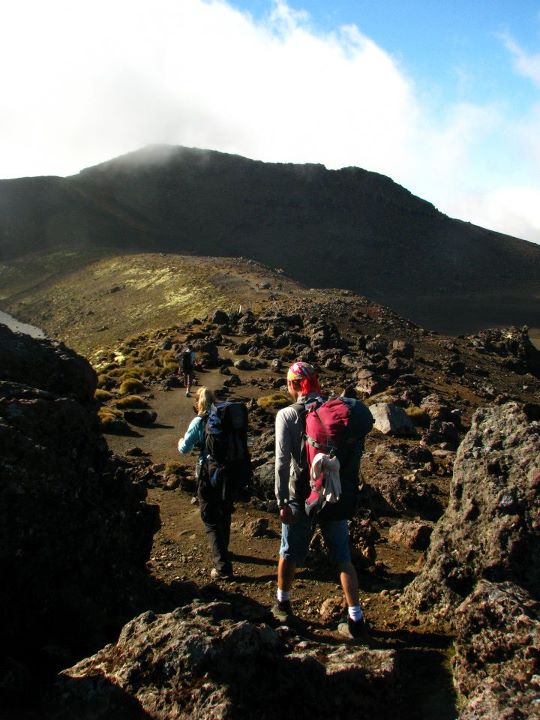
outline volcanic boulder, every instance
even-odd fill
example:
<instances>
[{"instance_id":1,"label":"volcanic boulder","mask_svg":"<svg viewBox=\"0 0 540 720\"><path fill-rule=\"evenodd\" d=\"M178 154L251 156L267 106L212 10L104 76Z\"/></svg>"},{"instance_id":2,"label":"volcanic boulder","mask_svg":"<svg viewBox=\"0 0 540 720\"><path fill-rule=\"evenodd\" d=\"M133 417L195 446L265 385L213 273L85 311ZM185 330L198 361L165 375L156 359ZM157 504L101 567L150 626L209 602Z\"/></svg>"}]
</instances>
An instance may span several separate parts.
<instances>
[{"instance_id":1,"label":"volcanic boulder","mask_svg":"<svg viewBox=\"0 0 540 720\"><path fill-rule=\"evenodd\" d=\"M17 335L2 327L0 331L2 374L0 385L0 559L2 574L0 592L2 651L8 655L30 655L39 648L49 646L83 649L97 647L133 608L158 519L156 508L146 505L144 486L132 483L127 468L112 459L101 433L91 399L96 377L86 360L58 343Z\"/></svg>"},{"instance_id":2,"label":"volcanic boulder","mask_svg":"<svg viewBox=\"0 0 540 720\"><path fill-rule=\"evenodd\" d=\"M455 620L457 634L456 643L456 654L453 660L454 682L458 691L465 698L459 720L477 720L482 717L491 720L506 720L510 718L534 718L540 716L540 606L525 590L511 583L494 584L487 581L481 581L473 592L456 611Z\"/></svg>"},{"instance_id":3,"label":"volcanic boulder","mask_svg":"<svg viewBox=\"0 0 540 720\"><path fill-rule=\"evenodd\" d=\"M379 402L372 405L369 408L374 419L374 428L385 434L409 436L417 434L412 420L401 407L390 403Z\"/></svg>"},{"instance_id":4,"label":"volcanic boulder","mask_svg":"<svg viewBox=\"0 0 540 720\"><path fill-rule=\"evenodd\" d=\"M225 602L195 603L160 616L148 612L134 619L124 627L117 642L62 673L59 680L57 697L52 715L55 720L106 720L133 720L139 718L213 720L217 718L257 717L261 720L273 720L279 707L283 718L308 717L337 717L354 720L388 717L386 709L395 705L397 679L394 650L375 650L301 642L289 649L275 630L268 626L235 619L232 606Z\"/></svg>"},{"instance_id":5,"label":"volcanic boulder","mask_svg":"<svg viewBox=\"0 0 540 720\"><path fill-rule=\"evenodd\" d=\"M471 592L482 578L496 582L511 581L526 588L537 598L540 593L540 463L540 424L533 406L522 406L515 402L496 407L479 409L473 417L471 428L457 452L448 507L434 530L425 566L422 572L408 587L402 599L405 612L430 613L432 621L451 618L454 610Z\"/></svg>"}]
</instances>

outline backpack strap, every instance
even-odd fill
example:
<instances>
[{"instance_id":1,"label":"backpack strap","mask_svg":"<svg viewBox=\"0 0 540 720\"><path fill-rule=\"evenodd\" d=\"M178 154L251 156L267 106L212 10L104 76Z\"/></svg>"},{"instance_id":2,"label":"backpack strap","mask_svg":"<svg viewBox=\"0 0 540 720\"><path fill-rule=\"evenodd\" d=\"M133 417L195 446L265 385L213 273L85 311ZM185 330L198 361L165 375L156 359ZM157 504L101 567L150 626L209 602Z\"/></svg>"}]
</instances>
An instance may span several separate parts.
<instances>
[{"instance_id":1,"label":"backpack strap","mask_svg":"<svg viewBox=\"0 0 540 720\"><path fill-rule=\"evenodd\" d=\"M306 447L306 443L310 443L314 447L319 448L315 441L306 434L305 428L306 422L305 423L306 415L310 412L314 412L322 404L323 400L320 396L308 403L298 402L291 405L299 415L303 426L300 454L302 473L305 477L306 481L309 482L309 477L310 469L308 468Z\"/></svg>"}]
</instances>

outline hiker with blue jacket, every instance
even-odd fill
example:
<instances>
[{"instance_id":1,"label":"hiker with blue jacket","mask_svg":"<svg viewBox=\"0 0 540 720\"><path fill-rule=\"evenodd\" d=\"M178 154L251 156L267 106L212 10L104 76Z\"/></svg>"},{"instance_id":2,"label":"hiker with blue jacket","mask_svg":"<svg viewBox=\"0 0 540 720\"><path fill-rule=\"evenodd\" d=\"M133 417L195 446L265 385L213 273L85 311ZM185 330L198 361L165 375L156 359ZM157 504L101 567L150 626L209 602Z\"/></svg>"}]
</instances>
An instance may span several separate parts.
<instances>
[{"instance_id":1,"label":"hiker with blue jacket","mask_svg":"<svg viewBox=\"0 0 540 720\"><path fill-rule=\"evenodd\" d=\"M287 389L295 403L277 412L275 423L275 491L282 527L277 576L277 599L271 611L277 621L284 623L292 619L291 591L297 566L303 564L307 556L311 539L318 524L331 556L339 570L341 583L348 609L347 621L338 625L338 631L350 639L367 641L367 626L360 606L357 573L351 560L348 521L354 514L357 500L359 464L363 445L362 437L337 453L341 457L342 467L329 455L316 456L316 462L328 464L328 475L335 473L335 466L339 469L331 492L326 496L331 502L319 502L321 491L317 494L316 485L311 483L306 452L306 414L320 408L324 403L316 371L309 363L298 361L291 366L287 375ZM369 431L372 422L371 416L366 419L365 410L369 411L359 400L343 399L345 410L351 413L359 411L363 414L361 422L366 424L365 432ZM335 492L338 497L330 497Z\"/></svg>"},{"instance_id":2,"label":"hiker with blue jacket","mask_svg":"<svg viewBox=\"0 0 540 720\"><path fill-rule=\"evenodd\" d=\"M215 400L214 392L203 386L198 389L196 396L196 405L197 415L190 423L184 436L178 442L178 449L180 453L187 454L197 447L200 451L196 466L197 492L201 516L214 562L210 575L213 580L230 577L233 573L232 565L228 548L230 535L232 504L228 499L224 499L221 492L210 485L205 461L207 456L205 431L209 412Z\"/></svg>"}]
</instances>

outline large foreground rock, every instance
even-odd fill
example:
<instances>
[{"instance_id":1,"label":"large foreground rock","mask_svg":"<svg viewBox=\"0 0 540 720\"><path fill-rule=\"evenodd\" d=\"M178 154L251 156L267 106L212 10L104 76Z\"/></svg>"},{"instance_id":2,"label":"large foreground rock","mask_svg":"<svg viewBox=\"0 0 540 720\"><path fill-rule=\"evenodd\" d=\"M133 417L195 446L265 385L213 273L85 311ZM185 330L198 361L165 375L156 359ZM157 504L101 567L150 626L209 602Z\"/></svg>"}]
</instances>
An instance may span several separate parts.
<instances>
[{"instance_id":1,"label":"large foreground rock","mask_svg":"<svg viewBox=\"0 0 540 720\"><path fill-rule=\"evenodd\" d=\"M496 584L481 580L475 590L456 611L455 620L457 634L455 646L456 654L453 660L454 682L464 701L459 720L500 720L540 718L540 606L521 588L510 583Z\"/></svg>"},{"instance_id":2,"label":"large foreground rock","mask_svg":"<svg viewBox=\"0 0 540 720\"><path fill-rule=\"evenodd\" d=\"M512 581L528 589L535 598L540 596L540 424L537 419L539 407L522 407L516 403L479 410L474 415L471 428L457 452L449 504L433 533L425 567L403 595L403 611L427 615L435 623L452 617L453 610L468 596L479 580L486 579L497 582Z\"/></svg>"},{"instance_id":3,"label":"large foreground rock","mask_svg":"<svg viewBox=\"0 0 540 720\"><path fill-rule=\"evenodd\" d=\"M394 651L373 650L300 641L288 646L271 627L233 619L232 607L228 603L214 602L209 604L195 603L159 617L148 611L126 625L117 642L61 674L52 716L57 720L143 720L214 720L240 718L275 719L336 717L354 720L396 718L395 690L397 682Z\"/></svg>"},{"instance_id":4,"label":"large foreground rock","mask_svg":"<svg viewBox=\"0 0 540 720\"><path fill-rule=\"evenodd\" d=\"M137 588L146 574L146 566L157 521L156 509L145 504L145 487L131 482L127 468L112 460L99 428L92 402L96 376L86 360L60 344L17 335L2 326L0 332L1 383L0 388L0 563L2 578L0 585L0 625L2 641L1 654L35 661L44 648L56 648L52 653L69 656L70 652L99 647L133 610Z\"/></svg>"}]
</instances>

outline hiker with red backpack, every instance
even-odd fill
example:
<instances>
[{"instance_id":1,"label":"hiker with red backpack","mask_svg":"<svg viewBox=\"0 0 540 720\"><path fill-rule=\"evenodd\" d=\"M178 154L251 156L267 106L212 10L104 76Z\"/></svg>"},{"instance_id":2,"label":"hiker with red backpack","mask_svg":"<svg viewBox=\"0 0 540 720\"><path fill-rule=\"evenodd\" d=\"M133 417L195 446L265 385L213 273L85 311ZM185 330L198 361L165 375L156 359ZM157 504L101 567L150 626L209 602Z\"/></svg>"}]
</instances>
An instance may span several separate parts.
<instances>
[{"instance_id":1,"label":"hiker with red backpack","mask_svg":"<svg viewBox=\"0 0 540 720\"><path fill-rule=\"evenodd\" d=\"M369 410L360 400L342 397L326 400L322 397L317 373L309 363L298 361L290 367L287 376L287 389L295 403L277 412L275 423L276 443L275 489L282 527L276 603L271 610L278 622L287 623L293 615L290 599L296 568L305 561L311 539L318 524L330 553L340 572L340 580L348 608L347 621L338 625L338 631L348 638L358 640L367 639L367 625L360 606L357 573L351 559L348 524L356 509L359 467L364 438L374 423Z\"/></svg>"},{"instance_id":2,"label":"hiker with red backpack","mask_svg":"<svg viewBox=\"0 0 540 720\"><path fill-rule=\"evenodd\" d=\"M198 390L197 416L190 424L185 436L178 443L178 451L185 454L198 446L200 453L197 468L197 494L201 515L214 564L210 574L212 580L233 578L233 568L229 549L231 518L235 499L251 482L251 464L247 441L247 408L242 402L216 402L213 393L205 387Z\"/></svg>"}]
</instances>

